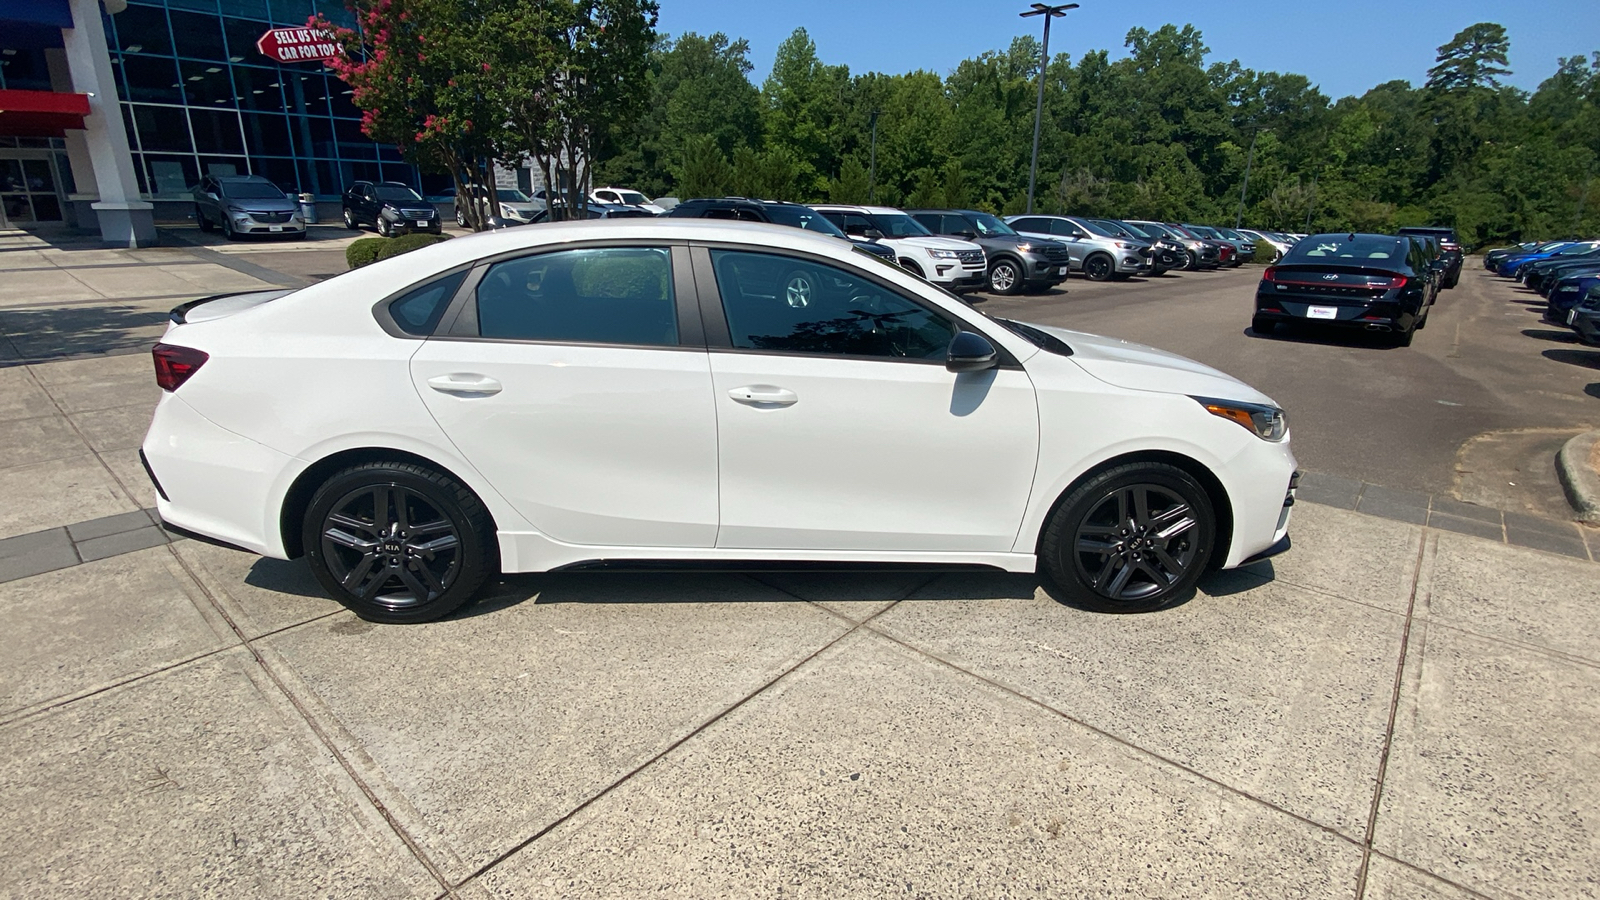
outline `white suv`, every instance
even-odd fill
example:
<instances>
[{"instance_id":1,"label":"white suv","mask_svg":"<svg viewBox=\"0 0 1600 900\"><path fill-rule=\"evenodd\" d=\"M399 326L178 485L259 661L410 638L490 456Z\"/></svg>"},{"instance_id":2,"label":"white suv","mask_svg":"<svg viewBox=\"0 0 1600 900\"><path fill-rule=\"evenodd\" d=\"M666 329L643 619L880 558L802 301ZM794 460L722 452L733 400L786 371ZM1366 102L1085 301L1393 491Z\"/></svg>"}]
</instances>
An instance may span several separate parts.
<instances>
[{"instance_id":1,"label":"white suv","mask_svg":"<svg viewBox=\"0 0 1600 900\"><path fill-rule=\"evenodd\" d=\"M850 236L882 242L895 249L899 263L903 268L951 291L967 291L981 289L987 281L987 260L983 249L976 243L956 238L935 235L905 212L889 207L823 204L811 207Z\"/></svg>"},{"instance_id":2,"label":"white suv","mask_svg":"<svg viewBox=\"0 0 1600 900\"><path fill-rule=\"evenodd\" d=\"M658 205L641 193L635 190L612 187L602 187L591 190L590 197L592 202L607 204L620 204L640 207L656 215L662 214L666 210Z\"/></svg>"}]
</instances>

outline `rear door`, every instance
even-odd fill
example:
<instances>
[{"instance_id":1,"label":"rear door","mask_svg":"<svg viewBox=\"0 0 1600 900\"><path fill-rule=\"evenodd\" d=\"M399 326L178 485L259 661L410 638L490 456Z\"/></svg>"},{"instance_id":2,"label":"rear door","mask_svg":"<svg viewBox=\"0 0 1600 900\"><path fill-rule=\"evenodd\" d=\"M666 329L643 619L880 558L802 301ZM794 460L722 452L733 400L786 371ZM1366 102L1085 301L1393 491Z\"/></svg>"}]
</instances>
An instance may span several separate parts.
<instances>
[{"instance_id":1,"label":"rear door","mask_svg":"<svg viewBox=\"0 0 1600 900\"><path fill-rule=\"evenodd\" d=\"M717 529L717 445L711 381L685 248L664 243L605 243L507 258L478 268L460 291L440 335L426 341L410 362L415 389L459 450L515 508L548 537L568 544L641 547L712 547Z\"/></svg>"}]
</instances>

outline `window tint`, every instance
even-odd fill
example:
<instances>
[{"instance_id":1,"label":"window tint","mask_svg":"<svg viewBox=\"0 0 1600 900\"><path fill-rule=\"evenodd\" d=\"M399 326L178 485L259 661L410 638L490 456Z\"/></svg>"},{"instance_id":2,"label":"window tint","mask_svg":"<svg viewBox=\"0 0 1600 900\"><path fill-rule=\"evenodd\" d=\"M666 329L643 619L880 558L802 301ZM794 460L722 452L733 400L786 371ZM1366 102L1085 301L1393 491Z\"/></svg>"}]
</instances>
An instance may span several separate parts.
<instances>
[{"instance_id":1,"label":"window tint","mask_svg":"<svg viewBox=\"0 0 1600 900\"><path fill-rule=\"evenodd\" d=\"M767 254L713 250L713 264L733 344L736 348L849 356L943 360L956 329L939 315L857 274L828 265Z\"/></svg>"},{"instance_id":2,"label":"window tint","mask_svg":"<svg viewBox=\"0 0 1600 900\"><path fill-rule=\"evenodd\" d=\"M1286 261L1334 259L1388 259L1396 255L1406 256L1400 241L1390 237L1357 235L1351 238L1334 235L1323 235L1300 242L1286 257Z\"/></svg>"},{"instance_id":3,"label":"window tint","mask_svg":"<svg viewBox=\"0 0 1600 900\"><path fill-rule=\"evenodd\" d=\"M445 276L414 289L391 303L388 308L390 315L398 326L407 333L420 336L430 334L434 329L465 274L464 271Z\"/></svg>"},{"instance_id":4,"label":"window tint","mask_svg":"<svg viewBox=\"0 0 1600 900\"><path fill-rule=\"evenodd\" d=\"M1027 232L1047 234L1051 232L1051 224L1050 220L1038 217L1027 217L1018 219L1011 223L1013 228L1020 232Z\"/></svg>"},{"instance_id":5,"label":"window tint","mask_svg":"<svg viewBox=\"0 0 1600 900\"><path fill-rule=\"evenodd\" d=\"M576 249L500 262L490 268L476 289L476 307L480 334L486 338L647 345L676 345L678 336L669 251L663 248Z\"/></svg>"},{"instance_id":6,"label":"window tint","mask_svg":"<svg viewBox=\"0 0 1600 900\"><path fill-rule=\"evenodd\" d=\"M1083 231L1078 226L1069 221L1057 219L1052 221L1049 233L1057 235L1072 237L1083 236Z\"/></svg>"}]
</instances>

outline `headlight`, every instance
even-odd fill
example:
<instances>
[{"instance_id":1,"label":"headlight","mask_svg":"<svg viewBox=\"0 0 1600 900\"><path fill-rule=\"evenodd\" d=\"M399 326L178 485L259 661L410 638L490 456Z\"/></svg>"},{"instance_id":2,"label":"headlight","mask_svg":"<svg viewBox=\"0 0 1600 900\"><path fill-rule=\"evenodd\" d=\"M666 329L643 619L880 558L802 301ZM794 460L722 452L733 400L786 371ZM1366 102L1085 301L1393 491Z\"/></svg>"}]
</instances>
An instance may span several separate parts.
<instances>
[{"instance_id":1,"label":"headlight","mask_svg":"<svg viewBox=\"0 0 1600 900\"><path fill-rule=\"evenodd\" d=\"M1016 245L1015 249L1021 252L1027 252L1031 251L1035 248L1032 244L1024 242Z\"/></svg>"},{"instance_id":2,"label":"headlight","mask_svg":"<svg viewBox=\"0 0 1600 900\"><path fill-rule=\"evenodd\" d=\"M928 252L931 257L937 259L959 259L959 255L956 251L939 249L929 249Z\"/></svg>"},{"instance_id":3,"label":"headlight","mask_svg":"<svg viewBox=\"0 0 1600 900\"><path fill-rule=\"evenodd\" d=\"M1279 442L1287 435L1288 429L1285 415L1282 410L1272 406L1197 396L1191 397L1212 414L1240 425L1265 440Z\"/></svg>"},{"instance_id":4,"label":"headlight","mask_svg":"<svg viewBox=\"0 0 1600 900\"><path fill-rule=\"evenodd\" d=\"M398 219L399 215L398 211L391 207L385 207L381 210L380 215L389 219Z\"/></svg>"}]
</instances>

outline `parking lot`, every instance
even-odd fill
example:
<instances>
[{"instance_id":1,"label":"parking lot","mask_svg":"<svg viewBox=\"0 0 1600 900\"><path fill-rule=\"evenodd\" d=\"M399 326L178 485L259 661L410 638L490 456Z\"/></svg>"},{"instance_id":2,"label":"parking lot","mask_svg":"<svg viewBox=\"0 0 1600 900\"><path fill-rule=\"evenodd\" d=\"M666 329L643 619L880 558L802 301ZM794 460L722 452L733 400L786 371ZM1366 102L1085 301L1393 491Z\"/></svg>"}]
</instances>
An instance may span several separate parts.
<instances>
[{"instance_id":1,"label":"parking lot","mask_svg":"<svg viewBox=\"0 0 1600 900\"><path fill-rule=\"evenodd\" d=\"M1410 349L1292 334L1263 339L1246 333L1256 268L1099 285L1075 278L1051 295L979 301L986 311L1149 342L1221 367L1265 389L1289 409L1307 482L1287 556L1206 579L1193 601L1154 616L1105 616L1062 605L1029 576L959 573L566 574L504 578L464 614L426 626L371 626L326 600L305 567L164 536L141 511L154 503L134 454L157 393L144 352L173 296L314 278L342 269L336 233L320 241L129 252L0 244L6 279L83 285L76 299L55 304L0 286L6 464L0 468L0 600L13 614L0 646L0 894L8 896L746 896L1597 897L1600 715L1598 534L1563 521L1535 464L1538 442L1594 426L1596 352L1562 342L1515 289L1470 266Z\"/></svg>"}]
</instances>

